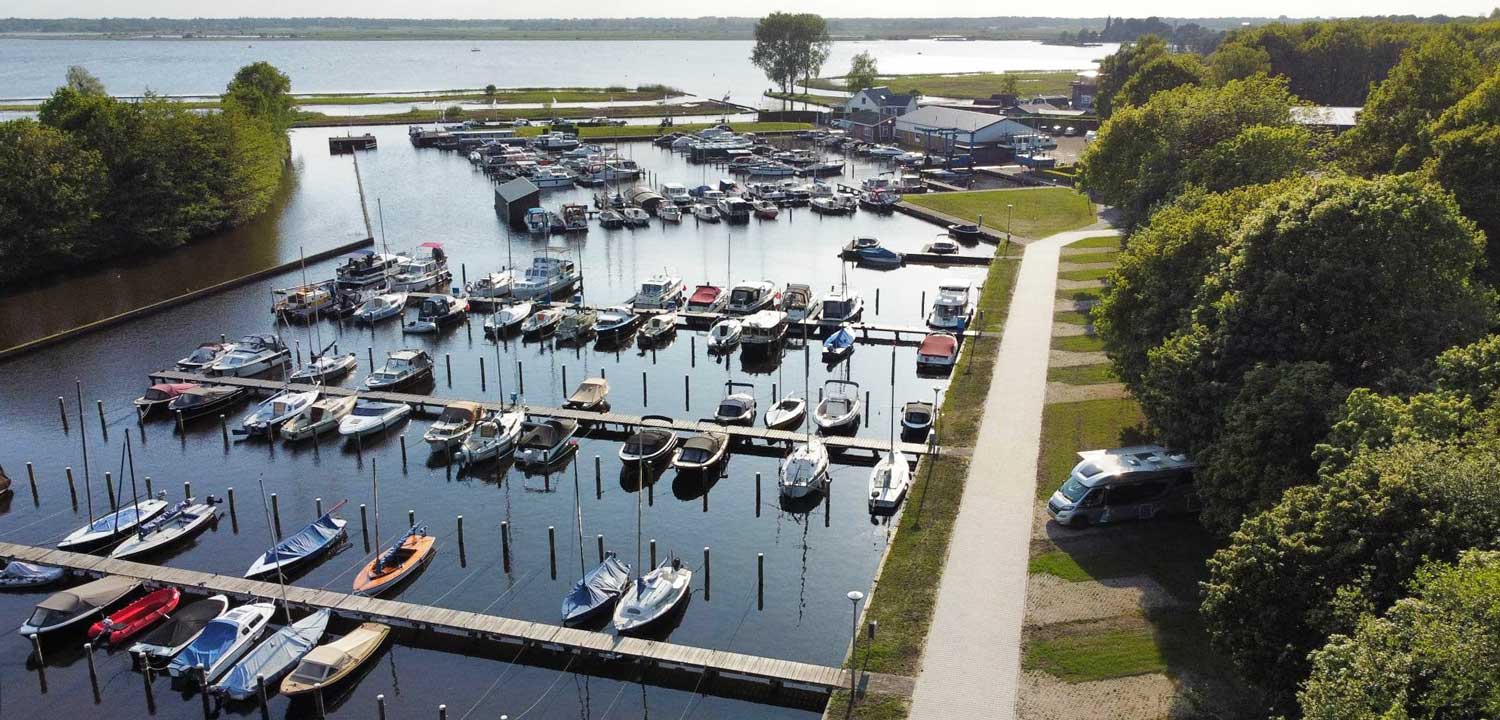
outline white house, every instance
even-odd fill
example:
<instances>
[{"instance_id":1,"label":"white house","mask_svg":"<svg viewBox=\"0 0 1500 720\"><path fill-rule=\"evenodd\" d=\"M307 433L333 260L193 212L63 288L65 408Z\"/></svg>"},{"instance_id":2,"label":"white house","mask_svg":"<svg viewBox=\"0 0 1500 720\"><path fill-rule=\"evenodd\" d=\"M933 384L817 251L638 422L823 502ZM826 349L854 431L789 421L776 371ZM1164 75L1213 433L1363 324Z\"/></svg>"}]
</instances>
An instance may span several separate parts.
<instances>
[{"instance_id":1,"label":"white house","mask_svg":"<svg viewBox=\"0 0 1500 720\"><path fill-rule=\"evenodd\" d=\"M895 94L887 87L875 87L862 90L854 95L843 105L842 110L845 115L851 115L862 111L879 113L883 117L897 117L916 110L919 96L915 94Z\"/></svg>"}]
</instances>

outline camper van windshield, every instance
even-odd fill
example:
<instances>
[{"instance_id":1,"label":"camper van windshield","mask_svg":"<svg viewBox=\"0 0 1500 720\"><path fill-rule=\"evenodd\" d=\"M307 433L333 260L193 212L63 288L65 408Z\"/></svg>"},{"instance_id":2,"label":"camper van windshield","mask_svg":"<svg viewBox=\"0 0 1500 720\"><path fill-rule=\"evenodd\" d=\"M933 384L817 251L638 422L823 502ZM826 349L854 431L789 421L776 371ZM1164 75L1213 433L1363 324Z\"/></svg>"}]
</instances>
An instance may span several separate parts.
<instances>
[{"instance_id":1,"label":"camper van windshield","mask_svg":"<svg viewBox=\"0 0 1500 720\"><path fill-rule=\"evenodd\" d=\"M1076 477L1070 477L1062 486L1059 491L1065 497L1070 501L1076 503L1082 499L1089 489Z\"/></svg>"}]
</instances>

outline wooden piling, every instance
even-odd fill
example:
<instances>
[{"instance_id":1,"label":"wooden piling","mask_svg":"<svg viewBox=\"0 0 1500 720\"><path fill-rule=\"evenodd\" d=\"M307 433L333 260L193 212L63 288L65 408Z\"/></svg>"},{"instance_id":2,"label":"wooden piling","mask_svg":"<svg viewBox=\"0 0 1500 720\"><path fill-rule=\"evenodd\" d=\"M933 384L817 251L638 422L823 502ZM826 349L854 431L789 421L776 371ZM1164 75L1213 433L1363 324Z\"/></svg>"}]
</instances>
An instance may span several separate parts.
<instances>
[{"instance_id":1,"label":"wooden piling","mask_svg":"<svg viewBox=\"0 0 1500 720\"><path fill-rule=\"evenodd\" d=\"M104 474L104 480L107 491L107 496L112 513L118 510L117 501L114 490L112 480L112 473L106 471Z\"/></svg>"},{"instance_id":2,"label":"wooden piling","mask_svg":"<svg viewBox=\"0 0 1500 720\"><path fill-rule=\"evenodd\" d=\"M376 696L377 710L377 720L386 720L385 703L385 694L379 694Z\"/></svg>"},{"instance_id":3,"label":"wooden piling","mask_svg":"<svg viewBox=\"0 0 1500 720\"><path fill-rule=\"evenodd\" d=\"M452 373L451 353L445 353L445 361L447 381L447 386L452 387L453 380Z\"/></svg>"},{"instance_id":4,"label":"wooden piling","mask_svg":"<svg viewBox=\"0 0 1500 720\"><path fill-rule=\"evenodd\" d=\"M359 505L361 530L363 544L368 552L369 540L367 518L367 506L363 503Z\"/></svg>"},{"instance_id":5,"label":"wooden piling","mask_svg":"<svg viewBox=\"0 0 1500 720\"><path fill-rule=\"evenodd\" d=\"M656 540L653 538L649 540L649 547L650 567L654 569L657 567L657 549Z\"/></svg>"},{"instance_id":6,"label":"wooden piling","mask_svg":"<svg viewBox=\"0 0 1500 720\"><path fill-rule=\"evenodd\" d=\"M367 347L367 358L370 370L373 373L376 369L373 359L373 347ZM373 330L373 323L372 325L372 332Z\"/></svg>"},{"instance_id":7,"label":"wooden piling","mask_svg":"<svg viewBox=\"0 0 1500 720\"><path fill-rule=\"evenodd\" d=\"M761 517L762 493L762 476L760 472L755 473L755 517Z\"/></svg>"},{"instance_id":8,"label":"wooden piling","mask_svg":"<svg viewBox=\"0 0 1500 720\"><path fill-rule=\"evenodd\" d=\"M517 368L517 376L518 392L523 395L525 394L524 383L524 373L522 361L517 360L516 366Z\"/></svg>"},{"instance_id":9,"label":"wooden piling","mask_svg":"<svg viewBox=\"0 0 1500 720\"><path fill-rule=\"evenodd\" d=\"M926 296L926 291L922 290L919 305L919 315L925 315L927 305L925 300Z\"/></svg>"},{"instance_id":10,"label":"wooden piling","mask_svg":"<svg viewBox=\"0 0 1500 720\"><path fill-rule=\"evenodd\" d=\"M399 442L401 455L402 469L405 470L407 466L406 433L402 433L399 437Z\"/></svg>"},{"instance_id":11,"label":"wooden piling","mask_svg":"<svg viewBox=\"0 0 1500 720\"><path fill-rule=\"evenodd\" d=\"M690 335L690 367L696 367L696 335Z\"/></svg>"},{"instance_id":12,"label":"wooden piling","mask_svg":"<svg viewBox=\"0 0 1500 720\"><path fill-rule=\"evenodd\" d=\"M155 496L152 479L149 475L144 477L144 483L146 490L146 496L149 498L154 498Z\"/></svg>"},{"instance_id":13,"label":"wooden piling","mask_svg":"<svg viewBox=\"0 0 1500 720\"><path fill-rule=\"evenodd\" d=\"M604 544L604 534L596 534L596 540L598 559L598 563L603 563L605 551Z\"/></svg>"},{"instance_id":14,"label":"wooden piling","mask_svg":"<svg viewBox=\"0 0 1500 720\"><path fill-rule=\"evenodd\" d=\"M69 432L69 425L64 397L58 395L58 404L60 415L62 422L62 427L65 433Z\"/></svg>"},{"instance_id":15,"label":"wooden piling","mask_svg":"<svg viewBox=\"0 0 1500 720\"><path fill-rule=\"evenodd\" d=\"M548 526L549 557L551 577L555 581L557 577L556 560L555 535L555 526Z\"/></svg>"},{"instance_id":16,"label":"wooden piling","mask_svg":"<svg viewBox=\"0 0 1500 720\"><path fill-rule=\"evenodd\" d=\"M152 671L144 653L140 653L137 657L140 666L142 670L142 674L145 696L149 713L154 715L156 711L156 706L154 696L154 690L152 682Z\"/></svg>"},{"instance_id":17,"label":"wooden piling","mask_svg":"<svg viewBox=\"0 0 1500 720\"><path fill-rule=\"evenodd\" d=\"M703 566L704 588L704 601L710 600L711 586L711 560L710 547L706 546L703 549Z\"/></svg>"},{"instance_id":18,"label":"wooden piling","mask_svg":"<svg viewBox=\"0 0 1500 720\"><path fill-rule=\"evenodd\" d=\"M200 663L196 667L199 694L200 696L205 720L209 720L212 716L206 671L204 665Z\"/></svg>"},{"instance_id":19,"label":"wooden piling","mask_svg":"<svg viewBox=\"0 0 1500 720\"><path fill-rule=\"evenodd\" d=\"M447 706L444 704L440 704L438 707L438 716L439 720L447 720Z\"/></svg>"},{"instance_id":20,"label":"wooden piling","mask_svg":"<svg viewBox=\"0 0 1500 720\"><path fill-rule=\"evenodd\" d=\"M511 569L509 534L509 529L508 522L502 520L501 525L502 559L504 572L510 573Z\"/></svg>"},{"instance_id":21,"label":"wooden piling","mask_svg":"<svg viewBox=\"0 0 1500 720\"><path fill-rule=\"evenodd\" d=\"M684 376L684 411L686 412L690 411L690 375L686 374Z\"/></svg>"},{"instance_id":22,"label":"wooden piling","mask_svg":"<svg viewBox=\"0 0 1500 720\"><path fill-rule=\"evenodd\" d=\"M30 488L34 503L35 504L39 502L37 485L36 483L33 465L31 462L27 462L26 467Z\"/></svg>"},{"instance_id":23,"label":"wooden piling","mask_svg":"<svg viewBox=\"0 0 1500 720\"><path fill-rule=\"evenodd\" d=\"M764 553L757 553L757 601L759 611L764 609Z\"/></svg>"},{"instance_id":24,"label":"wooden piling","mask_svg":"<svg viewBox=\"0 0 1500 720\"><path fill-rule=\"evenodd\" d=\"M273 517L273 527L278 540L281 538L282 534L279 516L279 503L277 493L271 493L270 497Z\"/></svg>"},{"instance_id":25,"label":"wooden piling","mask_svg":"<svg viewBox=\"0 0 1500 720\"><path fill-rule=\"evenodd\" d=\"M226 448L229 446L230 441L229 432L227 426L227 419L225 414L218 414L219 422L221 429L221 434L222 440Z\"/></svg>"},{"instance_id":26,"label":"wooden piling","mask_svg":"<svg viewBox=\"0 0 1500 720\"><path fill-rule=\"evenodd\" d=\"M408 512L409 523L409 527L415 528L415 513L414 509L409 509Z\"/></svg>"},{"instance_id":27,"label":"wooden piling","mask_svg":"<svg viewBox=\"0 0 1500 720\"><path fill-rule=\"evenodd\" d=\"M188 499L193 497L192 490L191 481L184 481L183 485L184 489L184 499Z\"/></svg>"},{"instance_id":28,"label":"wooden piling","mask_svg":"<svg viewBox=\"0 0 1500 720\"><path fill-rule=\"evenodd\" d=\"M75 481L74 482L73 472L71 467L66 467L65 472L69 489L72 507L76 511L78 506Z\"/></svg>"},{"instance_id":29,"label":"wooden piling","mask_svg":"<svg viewBox=\"0 0 1500 720\"><path fill-rule=\"evenodd\" d=\"M47 691L47 684L45 672L46 665L41 645L39 634L34 634L30 636L32 643L34 653L37 659L37 667L41 693L46 695Z\"/></svg>"},{"instance_id":30,"label":"wooden piling","mask_svg":"<svg viewBox=\"0 0 1500 720\"><path fill-rule=\"evenodd\" d=\"M485 363L485 358L481 355L479 358L479 364L481 384L481 392L487 392L487 381Z\"/></svg>"},{"instance_id":31,"label":"wooden piling","mask_svg":"<svg viewBox=\"0 0 1500 720\"><path fill-rule=\"evenodd\" d=\"M91 643L84 643L83 648L87 663L88 674L95 703L98 704L101 700L98 678L93 651L93 647Z\"/></svg>"},{"instance_id":32,"label":"wooden piling","mask_svg":"<svg viewBox=\"0 0 1500 720\"><path fill-rule=\"evenodd\" d=\"M256 678L256 686L258 702L262 720L268 720L269 716L268 709L268 700L265 677L258 674Z\"/></svg>"},{"instance_id":33,"label":"wooden piling","mask_svg":"<svg viewBox=\"0 0 1500 720\"><path fill-rule=\"evenodd\" d=\"M315 497L315 516L320 518L323 514L323 506L321 497Z\"/></svg>"},{"instance_id":34,"label":"wooden piling","mask_svg":"<svg viewBox=\"0 0 1500 720\"><path fill-rule=\"evenodd\" d=\"M596 487L596 500L602 499L602 485L601 460L599 455L595 455L594 460L594 464Z\"/></svg>"},{"instance_id":35,"label":"wooden piling","mask_svg":"<svg viewBox=\"0 0 1500 720\"><path fill-rule=\"evenodd\" d=\"M96 400L96 404L102 432L107 438L107 424L105 418L104 408L102 400Z\"/></svg>"},{"instance_id":36,"label":"wooden piling","mask_svg":"<svg viewBox=\"0 0 1500 720\"><path fill-rule=\"evenodd\" d=\"M229 511L231 518L232 525L235 527L237 533L237 512L234 488L231 486L227 488L227 496Z\"/></svg>"},{"instance_id":37,"label":"wooden piling","mask_svg":"<svg viewBox=\"0 0 1500 720\"><path fill-rule=\"evenodd\" d=\"M642 391L642 397L643 407L649 406L648 399L647 372L642 370L641 375L642 383L641 387Z\"/></svg>"},{"instance_id":38,"label":"wooden piling","mask_svg":"<svg viewBox=\"0 0 1500 720\"><path fill-rule=\"evenodd\" d=\"M464 545L464 533L463 529L464 523L463 515L457 515L456 522L457 527L458 541L461 553L462 553Z\"/></svg>"},{"instance_id":39,"label":"wooden piling","mask_svg":"<svg viewBox=\"0 0 1500 720\"><path fill-rule=\"evenodd\" d=\"M871 392L867 389L865 393L864 412L864 427L869 428L870 417L873 413L871 409Z\"/></svg>"},{"instance_id":40,"label":"wooden piling","mask_svg":"<svg viewBox=\"0 0 1500 720\"><path fill-rule=\"evenodd\" d=\"M561 366L562 392L565 398L569 391L568 374L568 370L566 365Z\"/></svg>"}]
</instances>

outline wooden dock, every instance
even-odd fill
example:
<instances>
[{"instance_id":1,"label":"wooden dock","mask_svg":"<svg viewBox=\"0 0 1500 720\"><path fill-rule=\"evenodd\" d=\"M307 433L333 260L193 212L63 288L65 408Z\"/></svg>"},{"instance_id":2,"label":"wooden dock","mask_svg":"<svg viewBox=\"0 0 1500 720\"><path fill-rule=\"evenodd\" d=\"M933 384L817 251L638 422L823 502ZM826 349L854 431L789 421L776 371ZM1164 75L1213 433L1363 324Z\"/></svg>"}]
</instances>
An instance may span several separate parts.
<instances>
[{"instance_id":1,"label":"wooden dock","mask_svg":"<svg viewBox=\"0 0 1500 720\"><path fill-rule=\"evenodd\" d=\"M520 407L530 416L561 418L579 422L581 432L590 428L615 429L628 432L643 426L663 427L682 432L722 431L740 442L789 447L806 440L806 433L749 426L729 426L706 421L673 419L670 423L654 420L648 424L642 416L525 404ZM212 377L172 370L161 370L148 375L151 382L187 382L251 388L253 392L269 394L285 389L296 391L319 390L327 394L345 396L351 395L372 400L408 404L419 414L437 413L449 404L466 400L398 392L366 391L334 386L322 386L252 378ZM833 454L850 453L876 459L892 449L888 441L866 438L833 435L820 438ZM896 448L904 452L913 464L923 455L943 453L951 449L923 443L896 442ZM486 409L498 411L511 407L502 402L472 400Z\"/></svg>"},{"instance_id":2,"label":"wooden dock","mask_svg":"<svg viewBox=\"0 0 1500 720\"><path fill-rule=\"evenodd\" d=\"M603 661L652 669L675 669L700 678L748 681L771 686L774 691L790 684L825 695L851 684L850 670L602 633L497 616L294 586L107 558L40 547L0 542L0 557L61 568L89 577L112 575L139 580L149 588L172 586L200 595L223 594L237 601L285 599L287 606L302 610L328 609L336 616L357 621L374 621L423 633L440 633L470 641L476 640L591 657ZM910 691L911 679L862 674L863 681Z\"/></svg>"}]
</instances>

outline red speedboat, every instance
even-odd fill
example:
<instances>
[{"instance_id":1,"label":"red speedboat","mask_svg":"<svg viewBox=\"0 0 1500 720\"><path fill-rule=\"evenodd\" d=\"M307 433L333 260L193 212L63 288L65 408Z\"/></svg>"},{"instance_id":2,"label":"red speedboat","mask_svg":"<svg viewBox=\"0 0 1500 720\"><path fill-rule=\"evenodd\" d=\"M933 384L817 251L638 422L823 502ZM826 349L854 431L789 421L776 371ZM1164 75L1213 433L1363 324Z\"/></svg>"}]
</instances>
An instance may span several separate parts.
<instances>
[{"instance_id":1,"label":"red speedboat","mask_svg":"<svg viewBox=\"0 0 1500 720\"><path fill-rule=\"evenodd\" d=\"M196 383L177 383L173 384L154 384L140 397L134 400L134 404L143 416L150 414L153 410L159 406L165 409L170 402L187 390L198 387Z\"/></svg>"},{"instance_id":2,"label":"red speedboat","mask_svg":"<svg viewBox=\"0 0 1500 720\"><path fill-rule=\"evenodd\" d=\"M132 637L175 610L180 602L181 594L177 588L164 588L155 591L133 602L117 612L93 624L87 634L90 640L102 639L110 644L118 644Z\"/></svg>"},{"instance_id":3,"label":"red speedboat","mask_svg":"<svg viewBox=\"0 0 1500 720\"><path fill-rule=\"evenodd\" d=\"M690 312L707 313L718 313L723 312L729 300L729 296L721 288L708 284L696 287L687 302L686 310Z\"/></svg>"}]
</instances>

